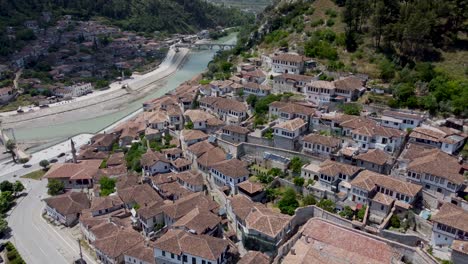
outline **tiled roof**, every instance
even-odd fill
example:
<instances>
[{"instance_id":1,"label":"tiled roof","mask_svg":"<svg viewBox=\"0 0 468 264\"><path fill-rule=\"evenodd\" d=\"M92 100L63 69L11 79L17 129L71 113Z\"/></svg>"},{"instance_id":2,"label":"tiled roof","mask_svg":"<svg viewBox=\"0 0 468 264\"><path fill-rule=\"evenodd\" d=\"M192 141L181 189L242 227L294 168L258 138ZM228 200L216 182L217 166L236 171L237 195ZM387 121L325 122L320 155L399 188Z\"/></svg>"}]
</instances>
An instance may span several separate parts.
<instances>
[{"instance_id":1,"label":"tiled roof","mask_svg":"<svg viewBox=\"0 0 468 264\"><path fill-rule=\"evenodd\" d=\"M213 201L211 197L207 196L202 193L195 193L190 195L189 195L178 200L175 203L167 205L163 208L165 214L173 219L177 220L184 216L192 210L197 207L203 210L214 211L218 210L219 206L215 201Z\"/></svg>"},{"instance_id":2,"label":"tiled roof","mask_svg":"<svg viewBox=\"0 0 468 264\"><path fill-rule=\"evenodd\" d=\"M192 191L183 187L177 182L173 181L175 182L171 182L160 184L159 183L158 188L161 194L162 195L166 197L176 197L181 198L186 197L193 193Z\"/></svg>"},{"instance_id":3,"label":"tiled roof","mask_svg":"<svg viewBox=\"0 0 468 264\"><path fill-rule=\"evenodd\" d=\"M313 77L311 76L296 74L290 74L284 73L280 75L274 77L274 79L278 79L291 80L298 82L298 81L305 82L309 82L313 80Z\"/></svg>"},{"instance_id":4,"label":"tiled roof","mask_svg":"<svg viewBox=\"0 0 468 264\"><path fill-rule=\"evenodd\" d=\"M194 232L199 235L203 234L208 231L212 230L219 224L221 220L218 216L207 210L203 210L199 208L195 208L178 220L171 226L176 227L174 228L180 227L184 228L188 231Z\"/></svg>"},{"instance_id":5,"label":"tiled roof","mask_svg":"<svg viewBox=\"0 0 468 264\"><path fill-rule=\"evenodd\" d=\"M115 166L123 164L126 164L125 159L125 154L122 152L118 152L110 155L106 162L107 166Z\"/></svg>"},{"instance_id":6,"label":"tiled roof","mask_svg":"<svg viewBox=\"0 0 468 264\"><path fill-rule=\"evenodd\" d=\"M326 136L317 134L307 134L303 139L304 142L306 142L314 144L319 144L325 146L331 147L332 148L339 147L341 143L341 139L330 136Z\"/></svg>"},{"instance_id":7,"label":"tiled roof","mask_svg":"<svg viewBox=\"0 0 468 264\"><path fill-rule=\"evenodd\" d=\"M372 149L365 152L367 153L362 153L354 157L358 160L360 160L372 163L379 165L391 164L392 162L392 156L385 152L385 151L378 149Z\"/></svg>"},{"instance_id":8,"label":"tiled roof","mask_svg":"<svg viewBox=\"0 0 468 264\"><path fill-rule=\"evenodd\" d=\"M205 140L205 141L198 142L188 147L187 150L192 153L196 156L198 157L209 150L215 148L215 146Z\"/></svg>"},{"instance_id":9,"label":"tiled roof","mask_svg":"<svg viewBox=\"0 0 468 264\"><path fill-rule=\"evenodd\" d=\"M415 138L434 141L435 142L440 142L452 144L460 141L465 139L467 136L461 132L457 130L449 128L443 127L422 126L424 127L416 127L410 134L410 138Z\"/></svg>"},{"instance_id":10,"label":"tiled roof","mask_svg":"<svg viewBox=\"0 0 468 264\"><path fill-rule=\"evenodd\" d=\"M155 242L155 248L179 255L183 253L199 257L216 262L219 258L228 248L229 244L226 240L206 235L194 235L182 230L170 230Z\"/></svg>"},{"instance_id":11,"label":"tiled roof","mask_svg":"<svg viewBox=\"0 0 468 264\"><path fill-rule=\"evenodd\" d=\"M202 110L194 109L190 109L185 111L184 116L187 116L193 122L204 122L214 117L214 116Z\"/></svg>"},{"instance_id":12,"label":"tiled roof","mask_svg":"<svg viewBox=\"0 0 468 264\"><path fill-rule=\"evenodd\" d=\"M115 195L109 195L111 196L101 197L95 197L92 199L91 206L90 210L94 212L96 211L108 209L118 206L122 207L123 203L119 196Z\"/></svg>"},{"instance_id":13,"label":"tiled roof","mask_svg":"<svg viewBox=\"0 0 468 264\"><path fill-rule=\"evenodd\" d=\"M423 120L423 118L424 118L422 114L416 114L412 113L400 112L388 110L384 110L382 114L382 116L390 116L390 117L403 119L405 118L419 120Z\"/></svg>"},{"instance_id":14,"label":"tiled roof","mask_svg":"<svg viewBox=\"0 0 468 264\"><path fill-rule=\"evenodd\" d=\"M451 247L453 251L456 251L463 254L468 255L468 241L458 240L454 240Z\"/></svg>"},{"instance_id":15,"label":"tiled roof","mask_svg":"<svg viewBox=\"0 0 468 264\"><path fill-rule=\"evenodd\" d=\"M216 147L209 150L203 154L198 158L197 159L197 163L202 165L207 168L219 162L226 160L226 156L225 151L218 147Z\"/></svg>"},{"instance_id":16,"label":"tiled roof","mask_svg":"<svg viewBox=\"0 0 468 264\"><path fill-rule=\"evenodd\" d=\"M301 114L306 116L310 116L314 114L315 113L315 109L313 108L298 104L294 103L288 103L279 108L279 111L291 114Z\"/></svg>"},{"instance_id":17,"label":"tiled roof","mask_svg":"<svg viewBox=\"0 0 468 264\"><path fill-rule=\"evenodd\" d=\"M237 263L238 264L268 264L270 263L270 259L269 256L268 256L263 253L256 251L248 251L247 254L242 257Z\"/></svg>"},{"instance_id":18,"label":"tiled roof","mask_svg":"<svg viewBox=\"0 0 468 264\"><path fill-rule=\"evenodd\" d=\"M404 137L406 134L406 132L397 129L381 126L375 123L372 124L368 123L364 123L359 127L353 130L352 133L355 134L370 136L374 136L379 135L377 136L392 137Z\"/></svg>"},{"instance_id":19,"label":"tiled roof","mask_svg":"<svg viewBox=\"0 0 468 264\"><path fill-rule=\"evenodd\" d=\"M238 112L245 112L247 111L247 107L245 104L235 100L219 97L205 97L199 100L200 103L204 103L210 105L212 107L224 110L230 110Z\"/></svg>"},{"instance_id":20,"label":"tiled roof","mask_svg":"<svg viewBox=\"0 0 468 264\"><path fill-rule=\"evenodd\" d=\"M356 77L351 76L335 81L334 83L336 88L339 89L351 91L357 90L363 87L363 83L360 79Z\"/></svg>"},{"instance_id":21,"label":"tiled roof","mask_svg":"<svg viewBox=\"0 0 468 264\"><path fill-rule=\"evenodd\" d=\"M408 182L403 181L392 177L372 172L368 170L364 170L357 175L355 179L350 182L352 186L355 186L365 190L369 191L373 190L376 186L380 186L400 193L406 195L413 197L419 193L422 188L421 186Z\"/></svg>"},{"instance_id":22,"label":"tiled roof","mask_svg":"<svg viewBox=\"0 0 468 264\"><path fill-rule=\"evenodd\" d=\"M255 194L259 192L262 192L264 189L263 185L259 183L248 181L250 180L248 180L238 184L238 188L249 194Z\"/></svg>"},{"instance_id":23,"label":"tiled roof","mask_svg":"<svg viewBox=\"0 0 468 264\"><path fill-rule=\"evenodd\" d=\"M298 62L298 63L306 61L308 59L305 57L300 55L289 53L281 53L271 57L272 60L277 60L291 62Z\"/></svg>"},{"instance_id":24,"label":"tiled roof","mask_svg":"<svg viewBox=\"0 0 468 264\"><path fill-rule=\"evenodd\" d=\"M202 174L199 173L194 171L186 171L175 175L180 179L180 180L194 186L201 186L204 184L204 180Z\"/></svg>"},{"instance_id":25,"label":"tiled roof","mask_svg":"<svg viewBox=\"0 0 468 264\"><path fill-rule=\"evenodd\" d=\"M462 208L457 206L450 203L444 203L436 214L431 217L432 221L446 225L468 233L468 212Z\"/></svg>"},{"instance_id":26,"label":"tiled roof","mask_svg":"<svg viewBox=\"0 0 468 264\"><path fill-rule=\"evenodd\" d=\"M342 115L341 116L337 116L340 126L352 129L357 129L367 125L374 126L378 124L373 120L367 118L354 116Z\"/></svg>"},{"instance_id":27,"label":"tiled roof","mask_svg":"<svg viewBox=\"0 0 468 264\"><path fill-rule=\"evenodd\" d=\"M453 183L458 184L462 184L464 181L464 176L460 173L462 165L458 163L457 158L451 156L438 149L433 150L425 152L428 154L413 159L407 166L407 170L419 173L423 173L432 175L440 177L448 180Z\"/></svg>"},{"instance_id":28,"label":"tiled roof","mask_svg":"<svg viewBox=\"0 0 468 264\"><path fill-rule=\"evenodd\" d=\"M189 130L185 129L181 131L181 137L182 137L184 141L198 140L202 140L208 138L208 135L202 131L198 130Z\"/></svg>"},{"instance_id":29,"label":"tiled roof","mask_svg":"<svg viewBox=\"0 0 468 264\"><path fill-rule=\"evenodd\" d=\"M321 80L315 80L317 81L312 81L308 84L306 85L309 87L319 88L326 89L334 89L335 87L334 82L325 81Z\"/></svg>"},{"instance_id":30,"label":"tiled roof","mask_svg":"<svg viewBox=\"0 0 468 264\"><path fill-rule=\"evenodd\" d=\"M51 179L63 178L76 179L93 179L93 177L97 175L100 166L103 160L83 160L78 163L60 163L54 164L44 176L44 178Z\"/></svg>"},{"instance_id":31,"label":"tiled roof","mask_svg":"<svg viewBox=\"0 0 468 264\"><path fill-rule=\"evenodd\" d=\"M163 200L151 186L147 184L143 184L139 185L136 185L118 190L118 194L122 201L126 204L135 203L141 206L147 205L152 202L161 201Z\"/></svg>"},{"instance_id":32,"label":"tiled roof","mask_svg":"<svg viewBox=\"0 0 468 264\"><path fill-rule=\"evenodd\" d=\"M374 201L378 203L383 204L389 206L395 201L393 198L387 195L380 192L377 192L373 198L371 199Z\"/></svg>"},{"instance_id":33,"label":"tiled roof","mask_svg":"<svg viewBox=\"0 0 468 264\"><path fill-rule=\"evenodd\" d=\"M144 238L137 232L130 229L126 229L124 230L120 229L111 236L105 237L106 238L96 240L94 244L95 248L112 258L116 258L124 254L125 252L144 240Z\"/></svg>"},{"instance_id":34,"label":"tiled roof","mask_svg":"<svg viewBox=\"0 0 468 264\"><path fill-rule=\"evenodd\" d=\"M97 134L90 139L92 148L93 147L101 147L99 146L110 147L117 139L117 135L113 134L99 133L101 134Z\"/></svg>"},{"instance_id":35,"label":"tiled roof","mask_svg":"<svg viewBox=\"0 0 468 264\"><path fill-rule=\"evenodd\" d=\"M223 127L223 129L236 133L246 135L244 134L248 134L250 132L247 128L239 126L240 125L227 125Z\"/></svg>"},{"instance_id":36,"label":"tiled roof","mask_svg":"<svg viewBox=\"0 0 468 264\"><path fill-rule=\"evenodd\" d=\"M290 131L295 131L298 129L302 127L306 124L303 119L299 118L294 118L296 119L286 121L281 123L274 126L274 128L279 128Z\"/></svg>"},{"instance_id":37,"label":"tiled roof","mask_svg":"<svg viewBox=\"0 0 468 264\"><path fill-rule=\"evenodd\" d=\"M193 163L189 160L184 158L177 158L176 160L172 161L171 162L172 165L176 168L180 168L182 167L191 165Z\"/></svg>"},{"instance_id":38,"label":"tiled roof","mask_svg":"<svg viewBox=\"0 0 468 264\"><path fill-rule=\"evenodd\" d=\"M53 208L62 215L77 214L81 212L81 211L90 207L90 202L86 194L79 192L70 192L70 193L59 195L44 199L44 201L49 207Z\"/></svg>"},{"instance_id":39,"label":"tiled roof","mask_svg":"<svg viewBox=\"0 0 468 264\"><path fill-rule=\"evenodd\" d=\"M294 254L290 251L281 263L288 264L306 263L323 264L340 264L344 263L357 264L365 263L380 264L387 264L402 257L392 247L381 240L371 235L355 230L331 223L319 218L312 218L307 222L303 228L302 236L292 247L294 250Z\"/></svg>"},{"instance_id":40,"label":"tiled roof","mask_svg":"<svg viewBox=\"0 0 468 264\"><path fill-rule=\"evenodd\" d=\"M264 85L256 83L250 82L248 82L244 84L244 88L247 88L253 90L271 90L271 87L267 85Z\"/></svg>"},{"instance_id":41,"label":"tiled roof","mask_svg":"<svg viewBox=\"0 0 468 264\"><path fill-rule=\"evenodd\" d=\"M156 264L156 262L154 256L154 247L153 243L140 242L133 247L127 251L126 250L125 255L140 260L145 261L145 263Z\"/></svg>"},{"instance_id":42,"label":"tiled roof","mask_svg":"<svg viewBox=\"0 0 468 264\"><path fill-rule=\"evenodd\" d=\"M108 152L98 151L96 151L96 149L88 145L85 145L80 149L79 154L77 157L77 160L102 160L108 157Z\"/></svg>"},{"instance_id":43,"label":"tiled roof","mask_svg":"<svg viewBox=\"0 0 468 264\"><path fill-rule=\"evenodd\" d=\"M351 176L361 170L359 167L354 166L330 160L325 160L320 166L319 173L321 173L328 176L338 176L341 172L341 174Z\"/></svg>"},{"instance_id":44,"label":"tiled roof","mask_svg":"<svg viewBox=\"0 0 468 264\"><path fill-rule=\"evenodd\" d=\"M106 219L106 222L104 222L93 227L88 230L93 234L94 234L96 240L98 239L102 239L111 235L119 231L120 227Z\"/></svg>"},{"instance_id":45,"label":"tiled roof","mask_svg":"<svg viewBox=\"0 0 468 264\"><path fill-rule=\"evenodd\" d=\"M211 168L215 169L225 175L235 179L241 177L248 176L250 173L245 162L238 159L231 159L223 161L222 161L212 165Z\"/></svg>"},{"instance_id":46,"label":"tiled roof","mask_svg":"<svg viewBox=\"0 0 468 264\"><path fill-rule=\"evenodd\" d=\"M153 150L148 149L146 153L141 156L141 165L144 166L152 166L158 162L161 161L161 162L170 163L170 162L162 153L151 151Z\"/></svg>"}]
</instances>

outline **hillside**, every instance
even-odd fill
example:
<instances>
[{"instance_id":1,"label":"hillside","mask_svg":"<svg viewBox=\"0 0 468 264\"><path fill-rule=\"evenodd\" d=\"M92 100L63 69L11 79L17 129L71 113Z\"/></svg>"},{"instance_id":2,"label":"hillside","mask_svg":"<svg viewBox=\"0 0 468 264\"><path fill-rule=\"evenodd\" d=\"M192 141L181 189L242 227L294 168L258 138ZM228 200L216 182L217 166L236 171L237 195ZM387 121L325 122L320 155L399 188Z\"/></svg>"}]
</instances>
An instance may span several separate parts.
<instances>
[{"instance_id":1,"label":"hillside","mask_svg":"<svg viewBox=\"0 0 468 264\"><path fill-rule=\"evenodd\" d=\"M414 1L384 0L371 1L313 0L279 1L275 8L267 8L260 16L262 20L252 34L245 48L254 48L260 53L269 53L283 47L315 59L322 65L321 70L361 73L369 75L372 79L372 85L384 87L394 96L369 95L363 102L377 102L387 104L393 107L416 108L427 110L434 114L448 114L452 113L468 118L468 40L466 28L468 24L468 5L452 0L443 2L418 0Z\"/></svg>"},{"instance_id":2,"label":"hillside","mask_svg":"<svg viewBox=\"0 0 468 264\"><path fill-rule=\"evenodd\" d=\"M273 0L208 0L214 3L223 5L231 7L236 7L242 10L257 12L261 12L262 11L269 5L273 3Z\"/></svg>"},{"instance_id":3,"label":"hillside","mask_svg":"<svg viewBox=\"0 0 468 264\"><path fill-rule=\"evenodd\" d=\"M21 0L5 0L0 2L0 27L11 26L19 26L25 21L31 19L37 19L43 11L51 12L55 15L72 15L86 19L91 17L98 16L105 17L112 23L121 27L126 30L142 31L147 32L160 31L174 33L190 33L201 29L219 26L225 27L238 25L249 22L252 18L242 13L236 9L221 7L202 0L193 0L189 1L179 0L70 0L39 0L35 1Z\"/></svg>"}]
</instances>

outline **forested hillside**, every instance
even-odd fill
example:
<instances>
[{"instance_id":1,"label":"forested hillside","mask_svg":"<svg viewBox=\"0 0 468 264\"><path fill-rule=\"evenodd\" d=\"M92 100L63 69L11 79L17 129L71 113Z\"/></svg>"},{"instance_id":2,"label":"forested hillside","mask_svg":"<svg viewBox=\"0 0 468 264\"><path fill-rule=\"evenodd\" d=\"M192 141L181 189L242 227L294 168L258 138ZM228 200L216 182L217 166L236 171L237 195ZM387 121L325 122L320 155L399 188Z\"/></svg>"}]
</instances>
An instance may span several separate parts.
<instances>
[{"instance_id":1,"label":"forested hillside","mask_svg":"<svg viewBox=\"0 0 468 264\"><path fill-rule=\"evenodd\" d=\"M252 21L252 17L242 13L238 9L225 8L211 4L203 0L86 0L2 0L0 3L0 27L21 25L25 20L34 19L40 16L42 11L47 11L52 12L56 15L70 14L86 19L95 16L99 16L107 18L114 24L121 26L124 30L129 30L149 32L157 31L186 33L193 32L200 29L218 26L233 26L238 25Z\"/></svg>"},{"instance_id":2,"label":"forested hillside","mask_svg":"<svg viewBox=\"0 0 468 264\"><path fill-rule=\"evenodd\" d=\"M208 0L211 1L211 2L227 6L236 7L237 7L243 10L247 10L256 12L260 12L264 10L263 9L275 1L271 0Z\"/></svg>"},{"instance_id":3,"label":"forested hillside","mask_svg":"<svg viewBox=\"0 0 468 264\"><path fill-rule=\"evenodd\" d=\"M287 48L318 60L330 71L352 72L368 74L372 79L371 85L384 88L394 96L370 95L363 100L367 103L381 103L396 107L417 108L427 110L434 114L448 114L453 113L460 116L468 117L468 31L468 5L466 1L452 0L443 1L431 0L415 0L411 1L395 0L299 0L297 1L282 1L273 8L267 8L261 16L262 20L252 34L250 41L246 41L248 48L255 47L262 52L270 52L280 47Z\"/></svg>"}]
</instances>

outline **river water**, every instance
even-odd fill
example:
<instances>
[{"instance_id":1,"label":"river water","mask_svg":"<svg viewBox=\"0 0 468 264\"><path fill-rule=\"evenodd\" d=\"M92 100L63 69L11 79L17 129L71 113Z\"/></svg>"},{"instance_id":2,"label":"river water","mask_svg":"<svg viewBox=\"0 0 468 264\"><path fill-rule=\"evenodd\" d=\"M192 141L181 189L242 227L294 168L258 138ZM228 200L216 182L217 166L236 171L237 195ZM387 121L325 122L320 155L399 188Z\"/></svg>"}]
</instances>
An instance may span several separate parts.
<instances>
[{"instance_id":1,"label":"river water","mask_svg":"<svg viewBox=\"0 0 468 264\"><path fill-rule=\"evenodd\" d=\"M103 129L124 118L142 107L142 103L150 99L153 99L161 96L168 92L173 90L185 81L204 71L216 52L215 50L209 50L195 51L195 50L190 53L183 66L177 71L166 79L166 83L163 88L158 89L144 97L131 103L124 109L120 111L95 118L76 121L72 121L67 123L55 124L46 124L42 127L14 129L16 138L19 142L37 141L47 141L52 140L56 142L81 133L95 133ZM236 42L236 34L232 34L219 40L218 42L232 44Z\"/></svg>"}]
</instances>

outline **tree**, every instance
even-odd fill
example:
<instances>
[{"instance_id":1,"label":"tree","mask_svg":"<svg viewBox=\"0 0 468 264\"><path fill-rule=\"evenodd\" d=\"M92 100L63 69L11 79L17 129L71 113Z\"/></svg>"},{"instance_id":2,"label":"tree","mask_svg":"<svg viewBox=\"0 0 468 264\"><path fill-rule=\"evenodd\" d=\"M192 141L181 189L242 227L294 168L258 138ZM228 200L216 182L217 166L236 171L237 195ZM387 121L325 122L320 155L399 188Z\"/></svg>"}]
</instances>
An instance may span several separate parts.
<instances>
[{"instance_id":1,"label":"tree","mask_svg":"<svg viewBox=\"0 0 468 264\"><path fill-rule=\"evenodd\" d=\"M305 179L301 177L294 177L293 181L296 186L302 187L304 185L305 181Z\"/></svg>"},{"instance_id":2,"label":"tree","mask_svg":"<svg viewBox=\"0 0 468 264\"><path fill-rule=\"evenodd\" d=\"M251 94L247 97L246 101L250 106L255 107L256 103L258 98L255 95Z\"/></svg>"},{"instance_id":3,"label":"tree","mask_svg":"<svg viewBox=\"0 0 468 264\"><path fill-rule=\"evenodd\" d=\"M102 177L99 181L101 191L100 192L101 196L107 196L114 192L115 192L115 185L116 181L117 180L106 177Z\"/></svg>"},{"instance_id":4,"label":"tree","mask_svg":"<svg viewBox=\"0 0 468 264\"><path fill-rule=\"evenodd\" d=\"M353 215L354 217L354 211L350 208L352 207L346 206L345 205L344 210L343 210L339 213L340 215L341 216L349 220L352 220Z\"/></svg>"},{"instance_id":5,"label":"tree","mask_svg":"<svg viewBox=\"0 0 468 264\"><path fill-rule=\"evenodd\" d=\"M333 201L326 199L321 199L318 204L318 208L319 207L329 212L334 212L335 208L335 203Z\"/></svg>"},{"instance_id":6,"label":"tree","mask_svg":"<svg viewBox=\"0 0 468 264\"><path fill-rule=\"evenodd\" d=\"M272 168L268 171L268 175L269 174L275 177L278 176L280 176L282 173L281 169L277 168Z\"/></svg>"},{"instance_id":7,"label":"tree","mask_svg":"<svg viewBox=\"0 0 468 264\"><path fill-rule=\"evenodd\" d=\"M6 220L2 217L4 216L0 217L0 234L2 234L6 231L8 230L8 224L7 220Z\"/></svg>"},{"instance_id":8,"label":"tree","mask_svg":"<svg viewBox=\"0 0 468 264\"><path fill-rule=\"evenodd\" d=\"M57 195L63 192L65 188L64 183L58 180L54 179L49 179L47 186L49 195Z\"/></svg>"},{"instance_id":9,"label":"tree","mask_svg":"<svg viewBox=\"0 0 468 264\"><path fill-rule=\"evenodd\" d=\"M0 183L0 191L3 192L8 192L6 191L12 192L14 191L14 187L13 183L10 182L6 180Z\"/></svg>"},{"instance_id":10,"label":"tree","mask_svg":"<svg viewBox=\"0 0 468 264\"><path fill-rule=\"evenodd\" d=\"M14 184L14 186L13 191L15 195L18 193L22 192L25 188L21 181L19 181L17 180Z\"/></svg>"},{"instance_id":11,"label":"tree","mask_svg":"<svg viewBox=\"0 0 468 264\"><path fill-rule=\"evenodd\" d=\"M354 103L346 103L341 105L341 110L346 114L350 115L354 115L359 116L362 110L362 106L360 104Z\"/></svg>"},{"instance_id":12,"label":"tree","mask_svg":"<svg viewBox=\"0 0 468 264\"><path fill-rule=\"evenodd\" d=\"M296 198L296 194L293 188L287 188L284 193L281 199L278 203L278 206L281 211L281 213L285 214L294 215L295 209L299 207L299 203Z\"/></svg>"},{"instance_id":13,"label":"tree","mask_svg":"<svg viewBox=\"0 0 468 264\"><path fill-rule=\"evenodd\" d=\"M186 129L193 129L194 125L192 121L188 121L185 126Z\"/></svg>"},{"instance_id":14,"label":"tree","mask_svg":"<svg viewBox=\"0 0 468 264\"><path fill-rule=\"evenodd\" d=\"M365 216L366 208L368 207L364 206L362 208L358 210L357 214L357 218L361 221L363 221Z\"/></svg>"},{"instance_id":15,"label":"tree","mask_svg":"<svg viewBox=\"0 0 468 264\"><path fill-rule=\"evenodd\" d=\"M306 206L309 205L315 205L317 202L314 196L309 194L309 195L304 196L303 200L302 200L304 205Z\"/></svg>"},{"instance_id":16,"label":"tree","mask_svg":"<svg viewBox=\"0 0 468 264\"><path fill-rule=\"evenodd\" d=\"M400 228L400 220L398 216L396 215L392 215L392 217L390 219L390 225L394 228Z\"/></svg>"},{"instance_id":17,"label":"tree","mask_svg":"<svg viewBox=\"0 0 468 264\"><path fill-rule=\"evenodd\" d=\"M45 160L41 160L39 164L42 168L43 166L43 171L44 169L45 171L50 164L49 161L44 159Z\"/></svg>"},{"instance_id":18,"label":"tree","mask_svg":"<svg viewBox=\"0 0 468 264\"><path fill-rule=\"evenodd\" d=\"M6 144L6 148L11 155L14 162L16 163L16 153L15 155L16 143L12 140L8 140Z\"/></svg>"},{"instance_id":19,"label":"tree","mask_svg":"<svg viewBox=\"0 0 468 264\"><path fill-rule=\"evenodd\" d=\"M6 213L11 207L13 200L12 192L8 191L3 191L0 195L0 213Z\"/></svg>"},{"instance_id":20,"label":"tree","mask_svg":"<svg viewBox=\"0 0 468 264\"><path fill-rule=\"evenodd\" d=\"M291 169L293 173L299 174L301 171L301 167L302 169L303 164L302 160L298 157L293 157L289 165L289 169Z\"/></svg>"}]
</instances>

